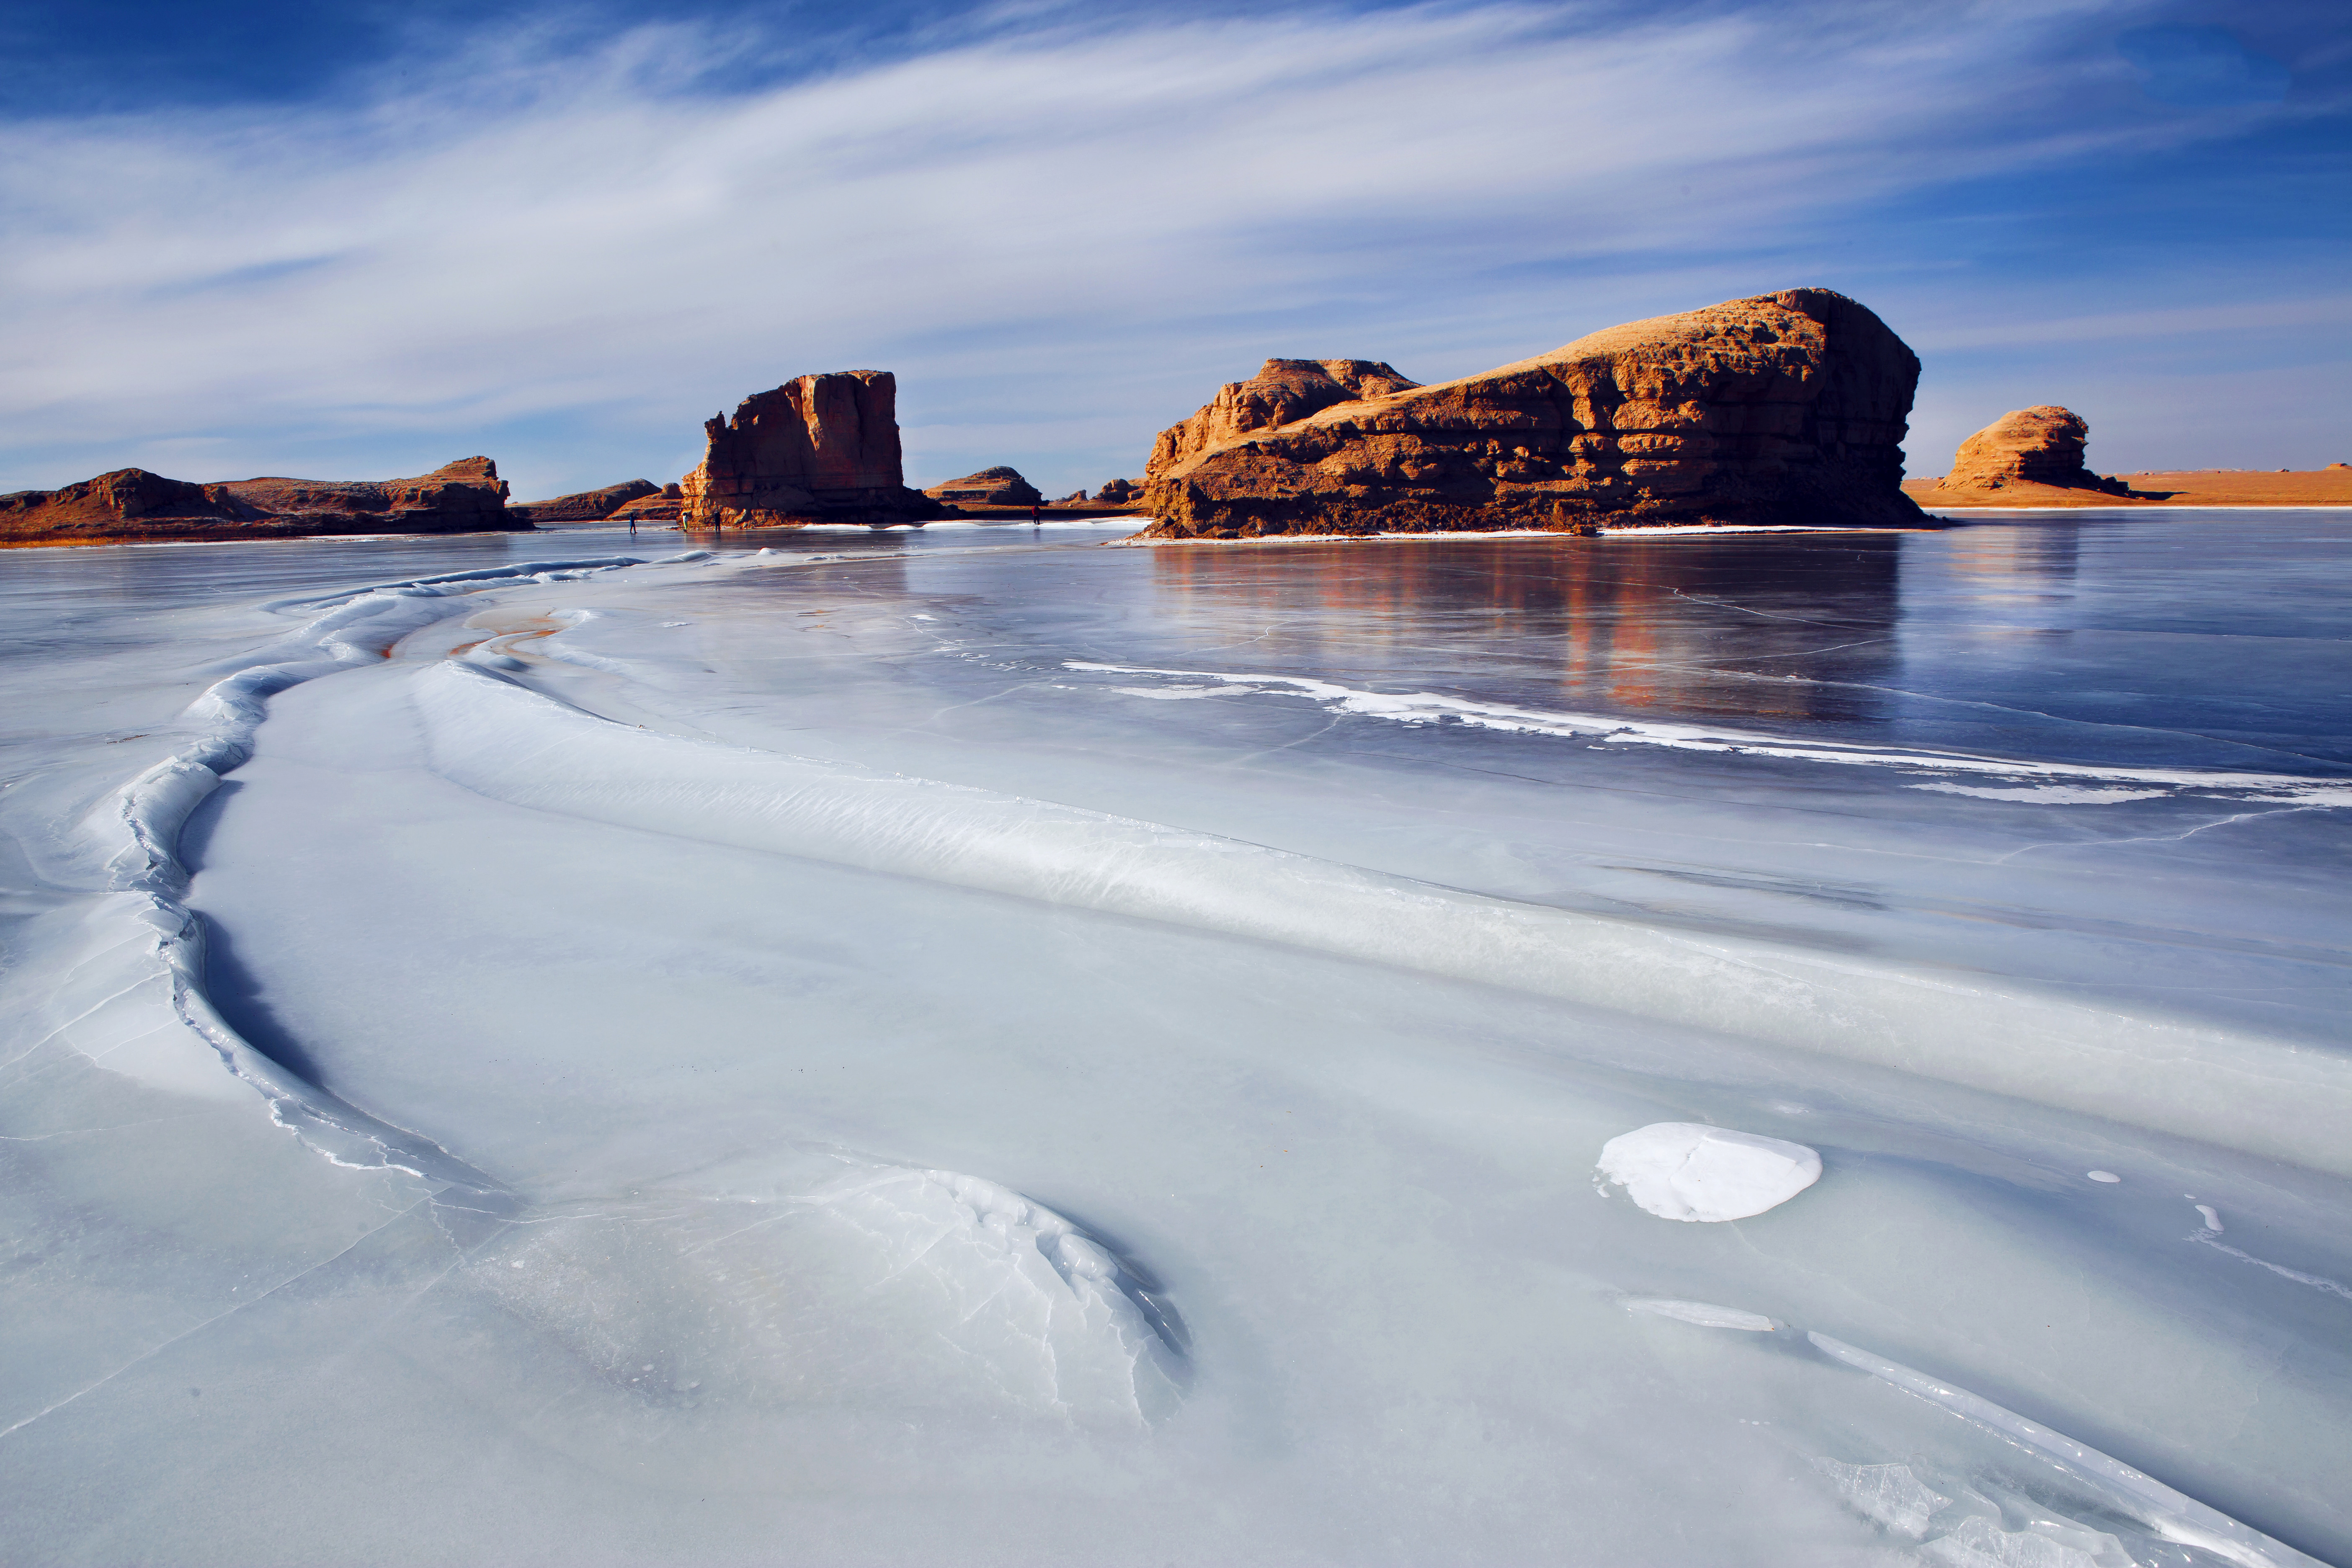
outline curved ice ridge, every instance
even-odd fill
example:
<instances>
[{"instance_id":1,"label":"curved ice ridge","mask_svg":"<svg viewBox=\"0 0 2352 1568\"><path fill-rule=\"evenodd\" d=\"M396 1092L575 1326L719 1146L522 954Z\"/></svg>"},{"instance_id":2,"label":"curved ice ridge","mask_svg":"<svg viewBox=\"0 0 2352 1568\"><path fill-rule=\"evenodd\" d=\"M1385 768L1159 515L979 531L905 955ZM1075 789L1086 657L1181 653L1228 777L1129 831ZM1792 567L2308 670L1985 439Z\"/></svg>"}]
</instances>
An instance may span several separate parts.
<instances>
[{"instance_id":1,"label":"curved ice ridge","mask_svg":"<svg viewBox=\"0 0 2352 1568\"><path fill-rule=\"evenodd\" d=\"M817 1181L731 1194L656 1194L529 1210L468 1262L475 1280L613 1378L647 1397L793 1406L840 1402L871 1408L980 1409L992 1420L1006 1405L1094 1426L1148 1425L1172 1409L1189 1375L1181 1323L1139 1269L1065 1216L997 1183L961 1173L868 1163L835 1155L851 1167Z\"/></svg>"},{"instance_id":2,"label":"curved ice ridge","mask_svg":"<svg viewBox=\"0 0 2352 1568\"><path fill-rule=\"evenodd\" d=\"M411 686L434 770L454 783L511 804L620 825L1150 920L1560 998L1894 1068L2351 1174L2352 1149L2336 1131L2352 1113L2352 1060L2247 1032L2149 1018L2057 997L1732 938L1697 936L1450 889L1195 831L979 789L646 731L598 719L486 671L446 659L419 670Z\"/></svg>"},{"instance_id":3,"label":"curved ice ridge","mask_svg":"<svg viewBox=\"0 0 2352 1568\"><path fill-rule=\"evenodd\" d=\"M1806 1340L1823 1354L1935 1404L2030 1451L2085 1484L2113 1508L2142 1521L2166 1540L2219 1555L2245 1568L2322 1568L2318 1562L2110 1457L1958 1386L1881 1357L1820 1332L1807 1332Z\"/></svg>"},{"instance_id":4,"label":"curved ice ridge","mask_svg":"<svg viewBox=\"0 0 2352 1568\"><path fill-rule=\"evenodd\" d=\"M1743 1309L1665 1298L1626 1297L1621 1304L1631 1310L1704 1327L1773 1333L1781 1348L1822 1356L1874 1377L1960 1417L2057 1470L2098 1508L2142 1523L2159 1539L2216 1555L2244 1568L2326 1568L2316 1560L2101 1452L1958 1386L1822 1333L1796 1329ZM1851 1505L1874 1521L1924 1545L1931 1557L1966 1568L1982 1564L2035 1564L2042 1568L2101 1568L2128 1561L2113 1537L2072 1521L2045 1521L2055 1532L2009 1531L1979 1512L1946 1513L1955 1500L1929 1488L1906 1464L1851 1465L1817 1458L1813 1466L1831 1477ZM1980 1508L1990 1501L1979 1496L1969 1500Z\"/></svg>"},{"instance_id":5,"label":"curved ice ridge","mask_svg":"<svg viewBox=\"0 0 2352 1568\"><path fill-rule=\"evenodd\" d=\"M186 819L232 770L248 760L268 698L304 681L383 658L401 637L448 616L447 598L513 580L555 581L642 563L630 557L582 561L528 563L382 584L310 599L275 601L267 609L323 608L299 631L267 651L308 656L248 664L212 684L185 711L204 727L192 743L129 781L85 820L84 827L108 853L104 864L108 892L124 902L125 913L153 931L157 956L169 975L173 1011L240 1079L262 1094L278 1122L339 1163L390 1166L489 1194L499 1185L422 1136L376 1119L291 1074L243 1039L214 1008L205 990L205 932L202 920L183 902L190 877L176 850Z\"/></svg>"},{"instance_id":6,"label":"curved ice ridge","mask_svg":"<svg viewBox=\"0 0 2352 1568\"><path fill-rule=\"evenodd\" d=\"M1423 692L1392 694L1366 690L1320 679L1259 673L1210 672L1065 660L1064 668L1076 671L1220 683L1216 687L1169 691L1168 695L1278 695L1311 700L1329 712L1419 726L1449 721L1478 728L1785 759L1829 764L1888 767L1916 773L1997 778L2163 786L2158 793L2183 792L2224 798L2291 803L2325 807L2352 806L2352 781L2219 770L2104 767L1903 748L1864 748L1705 726L1528 709ZM2071 799L2049 794L2039 797L2051 804L2105 804L2134 796L2087 790Z\"/></svg>"}]
</instances>

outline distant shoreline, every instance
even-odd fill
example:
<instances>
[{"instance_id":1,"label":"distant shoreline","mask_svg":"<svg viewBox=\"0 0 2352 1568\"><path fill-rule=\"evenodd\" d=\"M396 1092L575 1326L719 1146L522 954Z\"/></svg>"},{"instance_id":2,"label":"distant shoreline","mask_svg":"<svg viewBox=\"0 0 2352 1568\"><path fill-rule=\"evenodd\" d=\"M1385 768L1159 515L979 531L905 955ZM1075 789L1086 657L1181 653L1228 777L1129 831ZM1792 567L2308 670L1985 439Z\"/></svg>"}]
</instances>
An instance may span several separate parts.
<instances>
[{"instance_id":1,"label":"distant shoreline","mask_svg":"<svg viewBox=\"0 0 2352 1568\"><path fill-rule=\"evenodd\" d=\"M2221 469L2149 471L2115 475L2134 492L2125 495L2024 482L1996 488L1949 489L1935 477L1906 481L1903 491L1926 510L1941 510L2113 509L2136 510L2166 508L2245 508L2281 509L2352 506L2352 468L2273 471Z\"/></svg>"}]
</instances>

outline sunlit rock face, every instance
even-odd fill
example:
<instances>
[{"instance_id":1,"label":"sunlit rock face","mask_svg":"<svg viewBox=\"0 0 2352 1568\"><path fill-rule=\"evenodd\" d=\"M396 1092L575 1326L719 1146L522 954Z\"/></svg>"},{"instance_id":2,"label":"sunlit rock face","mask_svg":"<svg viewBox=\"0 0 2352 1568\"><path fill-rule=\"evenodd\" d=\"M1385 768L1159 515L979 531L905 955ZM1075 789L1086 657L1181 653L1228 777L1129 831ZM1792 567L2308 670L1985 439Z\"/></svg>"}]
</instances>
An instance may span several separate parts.
<instances>
[{"instance_id":1,"label":"sunlit rock face","mask_svg":"<svg viewBox=\"0 0 2352 1568\"><path fill-rule=\"evenodd\" d=\"M813 521L914 522L942 514L940 504L905 486L895 405L895 378L890 373L863 370L804 375L743 401L731 421L721 416L706 422L709 445L704 461L683 479L681 521L686 526L788 527Z\"/></svg>"},{"instance_id":2,"label":"sunlit rock face","mask_svg":"<svg viewBox=\"0 0 2352 1568\"><path fill-rule=\"evenodd\" d=\"M1160 433L1146 471L1147 485L1192 463L1206 452L1252 433L1296 421L1337 405L1416 388L1421 384L1406 378L1385 363L1349 359L1313 360L1269 358L1257 375L1245 382L1229 383L1194 415Z\"/></svg>"},{"instance_id":3,"label":"sunlit rock face","mask_svg":"<svg viewBox=\"0 0 2352 1568\"><path fill-rule=\"evenodd\" d=\"M2024 484L2096 489L2120 495L2129 492L2123 481L2091 473L2084 463L2089 425L2080 416L2058 405L2039 405L2011 412L1964 440L1957 451L1952 469L1940 482L1940 489L1996 489Z\"/></svg>"},{"instance_id":4,"label":"sunlit rock face","mask_svg":"<svg viewBox=\"0 0 2352 1568\"><path fill-rule=\"evenodd\" d=\"M1844 526L1916 525L1922 513L1900 490L1901 451L1918 372L1917 357L1864 306L1830 290L1803 288L1593 332L1551 353L1467 378L1424 387L1381 388L1370 377L1357 398L1277 418L1228 432L1212 415L1255 413L1244 383L1162 438L1146 485L1159 538L1579 527L1602 521Z\"/></svg>"},{"instance_id":5,"label":"sunlit rock face","mask_svg":"<svg viewBox=\"0 0 2352 1568\"><path fill-rule=\"evenodd\" d=\"M0 538L17 542L68 542L150 539L233 539L380 532L438 533L527 527L529 521L506 515L507 487L491 458L478 456L456 460L425 476L380 481L314 480L273 477L206 484L177 480L136 468L117 469L54 491L24 491L0 498Z\"/></svg>"}]
</instances>

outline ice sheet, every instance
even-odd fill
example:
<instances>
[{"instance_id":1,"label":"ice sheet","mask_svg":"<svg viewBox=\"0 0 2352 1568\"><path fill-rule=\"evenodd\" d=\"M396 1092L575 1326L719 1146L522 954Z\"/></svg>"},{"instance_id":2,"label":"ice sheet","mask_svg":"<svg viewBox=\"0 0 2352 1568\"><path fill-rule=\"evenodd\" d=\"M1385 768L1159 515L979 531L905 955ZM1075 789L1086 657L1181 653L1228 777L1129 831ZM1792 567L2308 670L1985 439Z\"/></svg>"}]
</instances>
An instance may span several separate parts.
<instances>
[{"instance_id":1,"label":"ice sheet","mask_svg":"<svg viewBox=\"0 0 2352 1568\"><path fill-rule=\"evenodd\" d=\"M2343 946L2339 584L2315 582L2292 527L2242 517L1883 538L1461 542L1228 553L985 542L1002 532L793 540L627 564L605 533L527 539L24 553L10 595L4 1119L13 1346L0 1361L0 1445L19 1549L43 1561L217 1561L428 1560L961 1562L1427 1562L2293 1563L2352 1549L2338 1460L2352 1436L2341 1157ZM1657 1126L1752 1133L1778 1199L1726 1224L1669 1224L1591 1187L1596 1152ZM2259 576L2282 647L2218 665L2200 647Z\"/></svg>"}]
</instances>

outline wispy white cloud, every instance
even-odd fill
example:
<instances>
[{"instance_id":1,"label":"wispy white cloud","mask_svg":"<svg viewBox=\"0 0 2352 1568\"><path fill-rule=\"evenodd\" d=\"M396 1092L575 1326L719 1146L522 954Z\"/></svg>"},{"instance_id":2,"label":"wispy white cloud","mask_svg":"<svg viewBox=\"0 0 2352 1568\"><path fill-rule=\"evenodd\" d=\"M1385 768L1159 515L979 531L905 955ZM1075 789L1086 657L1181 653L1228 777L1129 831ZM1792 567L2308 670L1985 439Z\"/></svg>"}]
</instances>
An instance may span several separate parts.
<instances>
[{"instance_id":1,"label":"wispy white cloud","mask_svg":"<svg viewBox=\"0 0 2352 1568\"><path fill-rule=\"evenodd\" d=\"M1619 13L1515 4L1083 25L1060 9L1002 14L896 58L748 92L698 88L754 38L687 26L641 26L583 54L548 32L510 31L379 79L355 102L283 112L231 109L19 125L0 132L0 219L8 226L0 398L15 483L54 483L123 461L211 479L259 467L418 468L484 444L532 490L684 468L707 414L801 371L876 364L898 371L916 479L1013 457L1061 487L1135 469L1153 431L1267 353L1372 353L1433 378L1520 356L1619 318L1825 277L1839 226L1868 205L1954 181L2200 133L2213 120L2083 110L2133 89L2122 61L2085 56L2070 42L2112 5L1801 5L1626 22Z\"/></svg>"}]
</instances>

